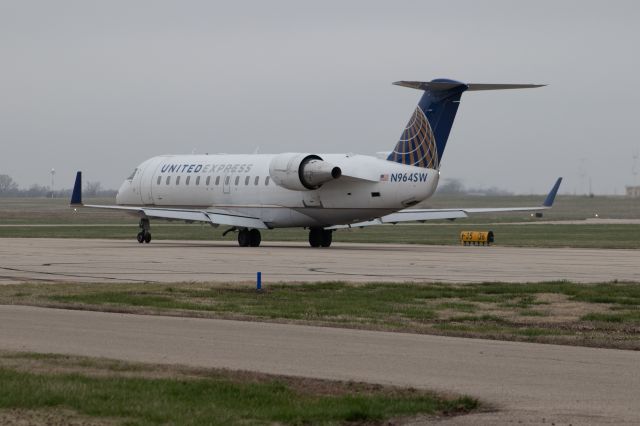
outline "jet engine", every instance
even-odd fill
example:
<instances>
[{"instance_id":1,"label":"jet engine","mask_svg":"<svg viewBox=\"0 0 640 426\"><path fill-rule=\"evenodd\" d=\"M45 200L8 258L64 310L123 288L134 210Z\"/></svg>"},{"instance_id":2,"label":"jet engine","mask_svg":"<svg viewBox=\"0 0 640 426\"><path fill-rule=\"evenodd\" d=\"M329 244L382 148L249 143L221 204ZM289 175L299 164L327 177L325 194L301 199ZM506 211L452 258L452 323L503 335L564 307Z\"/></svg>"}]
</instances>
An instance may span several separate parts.
<instances>
[{"instance_id":1,"label":"jet engine","mask_svg":"<svg viewBox=\"0 0 640 426\"><path fill-rule=\"evenodd\" d=\"M270 163L269 169L269 173L271 177L278 185L291 190L301 191L318 189L325 183L338 178L342 175L341 169L323 160L317 155L301 153L283 153L274 157Z\"/></svg>"}]
</instances>

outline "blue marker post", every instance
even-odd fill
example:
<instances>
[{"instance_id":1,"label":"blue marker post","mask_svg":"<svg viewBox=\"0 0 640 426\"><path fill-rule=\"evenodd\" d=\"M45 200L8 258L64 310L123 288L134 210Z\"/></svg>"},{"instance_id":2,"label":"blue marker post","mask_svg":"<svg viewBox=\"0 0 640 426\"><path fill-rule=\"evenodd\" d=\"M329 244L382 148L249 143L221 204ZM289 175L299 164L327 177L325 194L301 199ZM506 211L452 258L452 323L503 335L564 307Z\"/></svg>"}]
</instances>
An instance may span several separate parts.
<instances>
[{"instance_id":1,"label":"blue marker post","mask_svg":"<svg viewBox=\"0 0 640 426\"><path fill-rule=\"evenodd\" d=\"M257 272L257 276L256 289L257 292L261 292L262 291L261 278L261 272Z\"/></svg>"}]
</instances>

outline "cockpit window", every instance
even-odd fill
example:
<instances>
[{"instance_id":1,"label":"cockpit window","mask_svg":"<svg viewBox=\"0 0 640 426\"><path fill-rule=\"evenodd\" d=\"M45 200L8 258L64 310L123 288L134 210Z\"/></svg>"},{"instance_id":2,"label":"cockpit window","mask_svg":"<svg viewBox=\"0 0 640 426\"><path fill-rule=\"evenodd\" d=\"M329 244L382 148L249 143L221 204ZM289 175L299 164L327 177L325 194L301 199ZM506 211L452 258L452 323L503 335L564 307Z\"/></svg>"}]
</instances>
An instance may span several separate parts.
<instances>
[{"instance_id":1,"label":"cockpit window","mask_svg":"<svg viewBox=\"0 0 640 426\"><path fill-rule=\"evenodd\" d=\"M138 170L137 168L136 168L127 179L128 180L130 181L133 180L133 179L136 174Z\"/></svg>"}]
</instances>

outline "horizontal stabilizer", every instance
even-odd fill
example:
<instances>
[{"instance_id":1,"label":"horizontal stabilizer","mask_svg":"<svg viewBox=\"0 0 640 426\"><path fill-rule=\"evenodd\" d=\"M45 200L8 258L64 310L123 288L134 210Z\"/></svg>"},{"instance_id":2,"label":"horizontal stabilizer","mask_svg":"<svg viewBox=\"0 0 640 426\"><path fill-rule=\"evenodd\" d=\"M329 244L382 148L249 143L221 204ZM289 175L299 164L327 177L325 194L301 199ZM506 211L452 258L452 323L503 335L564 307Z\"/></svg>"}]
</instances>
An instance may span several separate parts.
<instances>
[{"instance_id":1,"label":"horizontal stabilizer","mask_svg":"<svg viewBox=\"0 0 640 426\"><path fill-rule=\"evenodd\" d=\"M466 91L496 90L515 89L536 88L546 86L541 84L494 84L472 83L465 83L453 81L433 81L429 82L413 81L397 81L392 84L396 85L420 90L443 91L459 87L463 87L466 86Z\"/></svg>"}]
</instances>

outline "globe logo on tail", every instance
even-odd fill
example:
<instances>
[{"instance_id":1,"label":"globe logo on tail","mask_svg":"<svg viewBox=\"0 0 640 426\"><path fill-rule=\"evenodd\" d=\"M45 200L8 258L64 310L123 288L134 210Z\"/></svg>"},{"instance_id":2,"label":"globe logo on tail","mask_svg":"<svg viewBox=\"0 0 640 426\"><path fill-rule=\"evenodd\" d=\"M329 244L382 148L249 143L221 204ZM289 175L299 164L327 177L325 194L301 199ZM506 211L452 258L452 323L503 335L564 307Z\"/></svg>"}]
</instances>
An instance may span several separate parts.
<instances>
[{"instance_id":1,"label":"globe logo on tail","mask_svg":"<svg viewBox=\"0 0 640 426\"><path fill-rule=\"evenodd\" d=\"M428 120L420 107L417 107L402 134L396 146L386 160L424 168L438 169L439 165L435 137Z\"/></svg>"}]
</instances>

